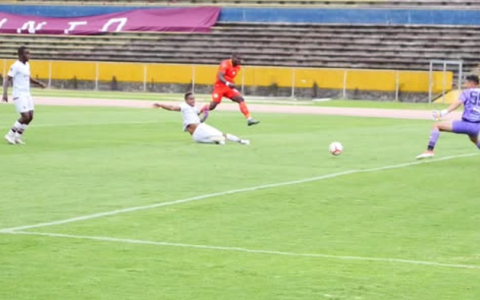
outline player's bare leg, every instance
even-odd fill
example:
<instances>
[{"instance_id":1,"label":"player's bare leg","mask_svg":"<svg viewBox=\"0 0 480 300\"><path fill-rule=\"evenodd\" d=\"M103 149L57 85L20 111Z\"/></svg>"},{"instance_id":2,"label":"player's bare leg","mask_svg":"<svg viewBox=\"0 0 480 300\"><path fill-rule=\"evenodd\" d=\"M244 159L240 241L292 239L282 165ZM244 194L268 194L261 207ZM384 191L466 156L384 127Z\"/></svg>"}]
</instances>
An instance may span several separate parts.
<instances>
[{"instance_id":1,"label":"player's bare leg","mask_svg":"<svg viewBox=\"0 0 480 300\"><path fill-rule=\"evenodd\" d=\"M215 109L217 107L218 103L216 102L212 102L214 101L210 102L209 107L209 109L210 111Z\"/></svg>"},{"instance_id":2,"label":"player's bare leg","mask_svg":"<svg viewBox=\"0 0 480 300\"><path fill-rule=\"evenodd\" d=\"M247 122L248 126L255 125L259 123L260 123L260 121L253 119L250 114L249 110L242 96L236 96L231 99L231 100L239 104L240 110L244 115L247 119Z\"/></svg>"},{"instance_id":3,"label":"player's bare leg","mask_svg":"<svg viewBox=\"0 0 480 300\"><path fill-rule=\"evenodd\" d=\"M421 159L430 158L434 157L434 149L440 135L440 132L452 132L453 130L453 122L451 121L444 121L446 122L435 123L432 127L432 129L428 146L426 151L416 157L417 159Z\"/></svg>"},{"instance_id":4,"label":"player's bare leg","mask_svg":"<svg viewBox=\"0 0 480 300\"><path fill-rule=\"evenodd\" d=\"M479 149L480 149L480 144L478 138L478 136L475 136L469 135L469 138L472 143Z\"/></svg>"},{"instance_id":5,"label":"player's bare leg","mask_svg":"<svg viewBox=\"0 0 480 300\"><path fill-rule=\"evenodd\" d=\"M211 111L215 109L217 106L219 104L213 101L210 102L210 103L203 106L200 111L203 113L203 112L207 110L207 111Z\"/></svg>"}]
</instances>

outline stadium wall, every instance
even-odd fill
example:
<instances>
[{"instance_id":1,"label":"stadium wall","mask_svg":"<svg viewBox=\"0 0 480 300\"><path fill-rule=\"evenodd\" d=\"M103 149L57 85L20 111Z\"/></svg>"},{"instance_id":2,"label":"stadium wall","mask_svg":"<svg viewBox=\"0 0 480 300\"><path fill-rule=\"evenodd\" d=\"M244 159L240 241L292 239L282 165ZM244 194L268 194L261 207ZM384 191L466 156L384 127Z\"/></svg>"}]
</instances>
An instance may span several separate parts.
<instances>
[{"instance_id":1,"label":"stadium wall","mask_svg":"<svg viewBox=\"0 0 480 300\"><path fill-rule=\"evenodd\" d=\"M320 69L277 67L260 67L248 66L243 68L236 81L237 85L242 86L249 94L279 96L290 96L292 91L299 97L314 97L312 89L318 89L317 97L326 96L341 97L344 90L352 92L359 97L364 92L384 93L390 100L397 90L410 96L404 100L417 101L412 95L423 96L428 92L430 79L427 71L368 70L342 69ZM218 66L214 65L147 64L137 63L91 62L59 61L31 61L32 77L51 82L53 87L75 89L132 90L159 91L164 92L182 92L191 88L193 84L205 92L210 92ZM435 93L441 92L445 78L447 83L446 90L452 90L453 72L433 72L433 88ZM3 64L3 75L9 67L15 61L4 59ZM380 94L375 94L376 97L382 98Z\"/></svg>"},{"instance_id":2,"label":"stadium wall","mask_svg":"<svg viewBox=\"0 0 480 300\"><path fill-rule=\"evenodd\" d=\"M331 23L354 24L419 24L452 25L480 25L480 20L477 10L443 10L405 9L340 9L284 8L223 8L218 22L258 22L281 23ZM143 9L164 8L166 7L116 6L71 6L19 5L0 5L0 11L8 13L54 17L78 17L126 11L134 9Z\"/></svg>"}]
</instances>

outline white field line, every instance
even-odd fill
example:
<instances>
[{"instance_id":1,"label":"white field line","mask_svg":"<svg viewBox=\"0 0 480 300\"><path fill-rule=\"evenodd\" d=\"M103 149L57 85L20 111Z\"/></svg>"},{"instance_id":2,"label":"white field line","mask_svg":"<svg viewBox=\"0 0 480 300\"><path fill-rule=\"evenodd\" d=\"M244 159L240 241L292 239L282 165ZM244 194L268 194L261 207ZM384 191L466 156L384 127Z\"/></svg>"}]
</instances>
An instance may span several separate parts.
<instances>
[{"instance_id":1,"label":"white field line","mask_svg":"<svg viewBox=\"0 0 480 300\"><path fill-rule=\"evenodd\" d=\"M268 184L240 189L236 189L213 193L182 199L166 202L157 203L148 205L131 207L87 215L61 220L9 228L0 229L0 232L6 233L4 232L20 231L34 228L38 228L64 224L88 220L109 216L161 207L181 204L208 199L210 198L234 194L249 192L266 189L299 184L306 183L339 177L354 174L374 172L408 167L416 165L444 161L464 157L469 157L478 155L478 153L472 153L470 154L457 155L424 161L417 161L406 163L373 168L360 170L352 170L336 173L292 181Z\"/></svg>"},{"instance_id":2,"label":"white field line","mask_svg":"<svg viewBox=\"0 0 480 300\"><path fill-rule=\"evenodd\" d=\"M127 239L108 237L75 235L65 234L49 233L33 232L17 231L11 232L1 232L5 234L16 234L40 236L77 239L84 240L91 240L105 242L111 242L133 244L169 247L174 247L220 251L241 252L254 254L273 255L297 257L318 258L343 260L368 261L405 264L419 265L450 268L471 269L480 269L480 265L454 264L428 261L414 260L395 258L369 257L324 254L312 253L300 253L271 250L265 250L251 249L239 247L230 247L206 245L188 244L180 243L160 242L132 239Z\"/></svg>"}]
</instances>

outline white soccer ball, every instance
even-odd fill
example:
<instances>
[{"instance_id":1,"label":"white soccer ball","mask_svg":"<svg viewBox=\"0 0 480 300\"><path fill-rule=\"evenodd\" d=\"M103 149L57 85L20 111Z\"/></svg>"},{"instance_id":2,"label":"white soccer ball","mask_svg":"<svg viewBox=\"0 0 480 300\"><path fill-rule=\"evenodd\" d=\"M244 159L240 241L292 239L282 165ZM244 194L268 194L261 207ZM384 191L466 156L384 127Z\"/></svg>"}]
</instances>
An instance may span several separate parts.
<instances>
[{"instance_id":1,"label":"white soccer ball","mask_svg":"<svg viewBox=\"0 0 480 300\"><path fill-rule=\"evenodd\" d=\"M329 149L330 153L335 156L336 156L340 155L343 151L343 147L341 143L337 142L334 142L330 144Z\"/></svg>"}]
</instances>

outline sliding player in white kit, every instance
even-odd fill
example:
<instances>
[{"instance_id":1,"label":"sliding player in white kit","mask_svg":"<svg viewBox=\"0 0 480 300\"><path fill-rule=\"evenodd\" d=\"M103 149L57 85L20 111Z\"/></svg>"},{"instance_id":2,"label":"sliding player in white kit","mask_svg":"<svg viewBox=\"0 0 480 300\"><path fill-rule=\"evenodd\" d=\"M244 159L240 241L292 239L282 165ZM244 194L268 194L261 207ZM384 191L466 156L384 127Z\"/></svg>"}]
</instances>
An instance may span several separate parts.
<instances>
[{"instance_id":1,"label":"sliding player in white kit","mask_svg":"<svg viewBox=\"0 0 480 300\"><path fill-rule=\"evenodd\" d=\"M4 80L2 101L8 102L8 88L10 83L13 82L13 101L17 110L21 115L10 130L5 136L6 141L10 144L25 144L22 140L22 136L30 123L32 122L34 114L34 104L30 92L30 83L36 84L45 89L45 84L30 77L30 66L28 62L30 58L30 53L28 49L22 46L18 50L18 55L19 59L11 66L7 76Z\"/></svg>"},{"instance_id":2,"label":"sliding player in white kit","mask_svg":"<svg viewBox=\"0 0 480 300\"><path fill-rule=\"evenodd\" d=\"M184 131L189 132L192 136L193 140L199 143L212 143L224 145L226 140L239 143L244 145L248 145L251 143L248 141L227 133L223 133L215 128L204 123L208 116L208 109L203 112L204 116L200 120L200 110L195 107L195 96L191 93L186 93L184 97L185 103L178 105L171 105L155 103L152 107L157 108L162 108L171 111L178 111L182 113Z\"/></svg>"}]
</instances>

